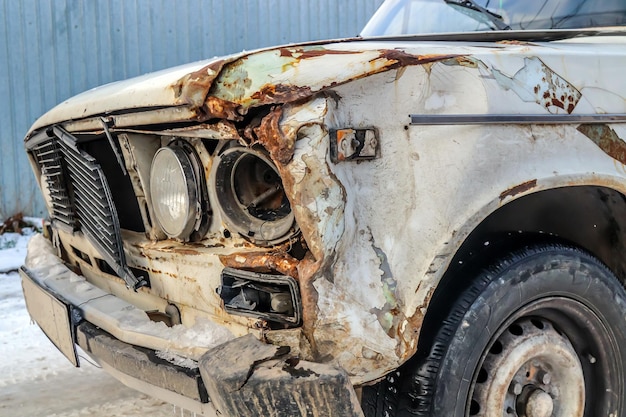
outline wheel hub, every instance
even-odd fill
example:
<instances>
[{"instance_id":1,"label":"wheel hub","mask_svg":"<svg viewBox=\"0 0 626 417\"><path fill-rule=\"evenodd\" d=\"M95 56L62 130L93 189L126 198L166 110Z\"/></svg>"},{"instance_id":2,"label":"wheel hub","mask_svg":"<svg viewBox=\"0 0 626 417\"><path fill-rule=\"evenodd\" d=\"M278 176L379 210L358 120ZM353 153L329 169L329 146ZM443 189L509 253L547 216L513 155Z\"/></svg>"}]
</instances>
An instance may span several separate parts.
<instances>
[{"instance_id":1,"label":"wheel hub","mask_svg":"<svg viewBox=\"0 0 626 417\"><path fill-rule=\"evenodd\" d=\"M576 353L567 338L556 331L549 321L536 318L523 318L510 325L493 343L484 356L482 367L475 378L471 404L469 415L485 417L582 417L584 412L585 398L584 379L580 362Z\"/></svg>"},{"instance_id":2,"label":"wheel hub","mask_svg":"<svg viewBox=\"0 0 626 417\"><path fill-rule=\"evenodd\" d=\"M525 411L527 417L550 417L552 413L554 406L553 400L551 396L547 393L541 390L534 390L532 394L530 395L526 404Z\"/></svg>"}]
</instances>

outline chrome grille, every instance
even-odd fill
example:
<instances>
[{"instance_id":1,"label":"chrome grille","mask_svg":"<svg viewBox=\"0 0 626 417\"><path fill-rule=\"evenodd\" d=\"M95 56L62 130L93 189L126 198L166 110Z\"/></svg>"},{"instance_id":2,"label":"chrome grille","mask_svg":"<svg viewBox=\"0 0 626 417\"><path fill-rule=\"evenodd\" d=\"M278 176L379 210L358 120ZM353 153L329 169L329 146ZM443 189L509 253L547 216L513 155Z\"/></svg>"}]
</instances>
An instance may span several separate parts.
<instances>
[{"instance_id":1,"label":"chrome grille","mask_svg":"<svg viewBox=\"0 0 626 417\"><path fill-rule=\"evenodd\" d=\"M65 183L62 161L63 157L57 141L49 140L38 145L33 148L33 153L40 168L50 194L49 202L52 210L51 216L57 221L60 226L67 228L73 231L76 226L75 217L67 189Z\"/></svg>"},{"instance_id":2,"label":"chrome grille","mask_svg":"<svg viewBox=\"0 0 626 417\"><path fill-rule=\"evenodd\" d=\"M61 128L55 126L52 130L55 136L35 147L33 151L48 184L53 204L52 217L57 224L64 227L71 227L73 231L81 231L104 259L129 286L136 288L144 283L138 280L126 265L120 227L117 213L106 178L100 166L92 156L78 148L76 138Z\"/></svg>"}]
</instances>

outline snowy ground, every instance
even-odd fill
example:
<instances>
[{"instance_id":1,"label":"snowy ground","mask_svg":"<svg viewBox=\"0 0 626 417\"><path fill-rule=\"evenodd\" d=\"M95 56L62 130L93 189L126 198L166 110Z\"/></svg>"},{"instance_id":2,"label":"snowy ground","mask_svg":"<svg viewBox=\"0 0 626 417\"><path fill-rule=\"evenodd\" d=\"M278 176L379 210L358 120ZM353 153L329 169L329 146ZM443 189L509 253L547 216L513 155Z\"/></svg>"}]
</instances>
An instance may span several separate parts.
<instances>
[{"instance_id":1,"label":"snowy ground","mask_svg":"<svg viewBox=\"0 0 626 417\"><path fill-rule=\"evenodd\" d=\"M139 416L162 417L187 416L191 414L126 387L90 363L85 353L81 353L81 368L75 368L48 340L38 327L30 321L23 299L20 278L16 271L23 262L26 252L26 244L33 231L26 229L23 236L11 233L0 235L0 417L88 417L121 416L134 417Z\"/></svg>"}]
</instances>

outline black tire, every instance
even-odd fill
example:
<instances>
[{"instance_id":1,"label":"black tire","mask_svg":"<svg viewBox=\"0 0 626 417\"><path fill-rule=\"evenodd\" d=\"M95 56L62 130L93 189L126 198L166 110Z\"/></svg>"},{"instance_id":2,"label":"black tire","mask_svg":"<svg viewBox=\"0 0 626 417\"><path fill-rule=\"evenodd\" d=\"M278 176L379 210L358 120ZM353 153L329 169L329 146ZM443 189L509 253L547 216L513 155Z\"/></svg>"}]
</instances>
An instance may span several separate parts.
<instances>
[{"instance_id":1,"label":"black tire","mask_svg":"<svg viewBox=\"0 0 626 417\"><path fill-rule=\"evenodd\" d=\"M365 417L380 417L387 416L392 417L397 415L398 411L398 407L399 393L398 388L400 385L400 371L394 371L388 375L381 381L374 385L366 386L362 387L361 406Z\"/></svg>"},{"instance_id":2,"label":"black tire","mask_svg":"<svg viewBox=\"0 0 626 417\"><path fill-rule=\"evenodd\" d=\"M625 380L626 350L626 292L615 276L595 258L580 250L562 245L541 245L516 252L483 271L457 301L436 335L430 354L411 378L412 389L400 415L460 417L498 415L520 416L533 406L535 415L558 417L626 417ZM582 396L585 406L570 405ZM534 343L541 348L536 352L530 348Z\"/></svg>"}]
</instances>

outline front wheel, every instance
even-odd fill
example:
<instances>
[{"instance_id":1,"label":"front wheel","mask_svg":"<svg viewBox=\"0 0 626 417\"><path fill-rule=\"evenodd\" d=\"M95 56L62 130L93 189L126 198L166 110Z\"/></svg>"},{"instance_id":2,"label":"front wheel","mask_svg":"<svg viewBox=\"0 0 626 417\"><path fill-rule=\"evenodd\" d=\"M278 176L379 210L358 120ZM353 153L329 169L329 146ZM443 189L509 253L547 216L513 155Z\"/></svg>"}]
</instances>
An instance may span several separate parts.
<instances>
[{"instance_id":1,"label":"front wheel","mask_svg":"<svg viewBox=\"0 0 626 417\"><path fill-rule=\"evenodd\" d=\"M521 250L501 260L480 274L456 302L438 332L427 359L409 378L411 389L406 397L400 399L399 415L468 417L626 417L625 381L626 349L626 292L614 275L594 257L577 249L559 245L544 245Z\"/></svg>"}]
</instances>

